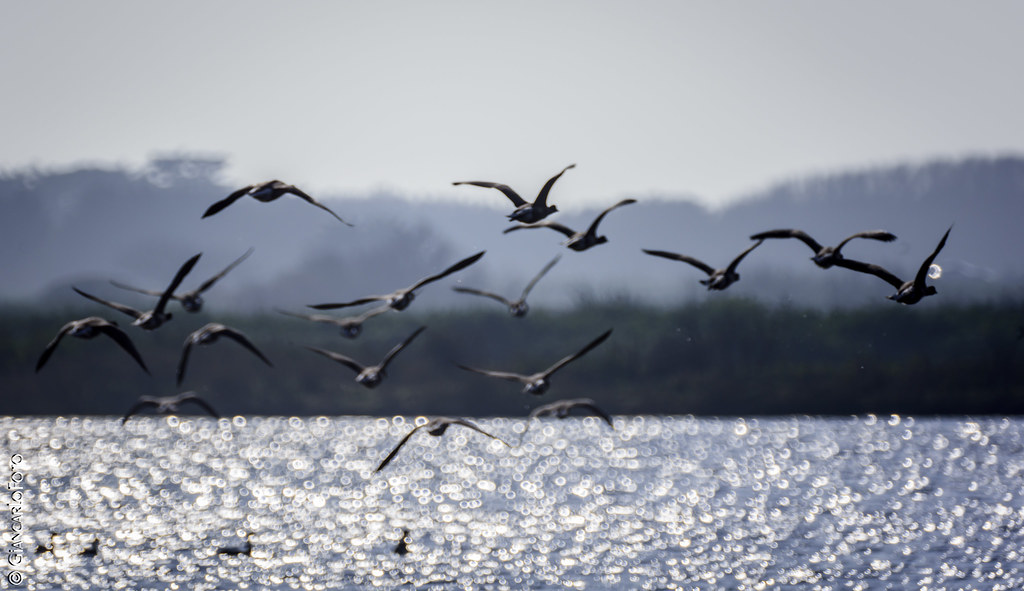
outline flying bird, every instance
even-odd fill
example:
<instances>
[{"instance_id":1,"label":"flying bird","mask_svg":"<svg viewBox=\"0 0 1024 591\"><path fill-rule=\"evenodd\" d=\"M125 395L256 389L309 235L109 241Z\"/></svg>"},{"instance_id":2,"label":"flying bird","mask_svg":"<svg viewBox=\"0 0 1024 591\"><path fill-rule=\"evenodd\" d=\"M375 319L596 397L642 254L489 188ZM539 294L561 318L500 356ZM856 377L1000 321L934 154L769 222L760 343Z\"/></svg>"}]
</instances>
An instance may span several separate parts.
<instances>
[{"instance_id":1,"label":"flying bird","mask_svg":"<svg viewBox=\"0 0 1024 591\"><path fill-rule=\"evenodd\" d=\"M526 201L507 185L485 181L469 181L453 182L453 185L470 185L500 190L517 208L508 216L509 219L523 223L535 223L558 211L556 206L547 204L548 195L555 182L568 170L574 168L576 164L571 164L548 180L540 191L533 204Z\"/></svg>"},{"instance_id":2,"label":"flying bird","mask_svg":"<svg viewBox=\"0 0 1024 591\"><path fill-rule=\"evenodd\" d=\"M636 199L624 199L600 213L586 231L580 232L575 231L562 224L548 221L519 225L504 229L503 234L518 230L546 227L561 233L569 238L562 244L575 251L582 252L596 245L608 242L607 236L597 236L597 229L606 214L619 207L634 203Z\"/></svg>"},{"instance_id":3,"label":"flying bird","mask_svg":"<svg viewBox=\"0 0 1024 591\"><path fill-rule=\"evenodd\" d=\"M175 395L160 397L142 396L127 412L122 419L122 425L132 416L144 409L150 407L154 408L154 412L158 414L176 414L181 404L190 402L199 406L207 413L214 418L220 418L216 411L193 391L189 391Z\"/></svg>"},{"instance_id":4,"label":"flying bird","mask_svg":"<svg viewBox=\"0 0 1024 591\"><path fill-rule=\"evenodd\" d=\"M842 257L841 250L845 244L854 239L861 238L890 242L896 240L896 236L889 232L881 230L874 230L855 233L845 239L835 246L823 246L803 231L796 229L777 229L756 234L751 236L751 240L760 240L772 238L795 238L806 244L815 254L810 259L819 267L827 269L831 267Z\"/></svg>"},{"instance_id":5,"label":"flying bird","mask_svg":"<svg viewBox=\"0 0 1024 591\"><path fill-rule=\"evenodd\" d=\"M526 427L520 437L520 442L523 436L529 428L532 419L547 416L553 416L559 419L563 419L569 416L570 411L577 408L581 408L589 411L603 420L614 430L614 426L611 417L599 408L598 408L593 400L588 398L578 398L558 401L537 407L529 414Z\"/></svg>"},{"instance_id":6,"label":"flying bird","mask_svg":"<svg viewBox=\"0 0 1024 591\"><path fill-rule=\"evenodd\" d=\"M642 249L647 254L687 263L705 272L709 278L700 280L701 284L706 285L709 290L723 290L740 279L740 275L736 271L737 266L743 259L748 254L763 242L763 238L745 250L739 255L724 269L715 269L709 265L695 258L685 255L665 251Z\"/></svg>"},{"instance_id":7,"label":"flying bird","mask_svg":"<svg viewBox=\"0 0 1024 591\"><path fill-rule=\"evenodd\" d=\"M231 339L237 342L257 356L270 367L272 364L248 339L242 332L219 323L209 323L189 334L184 343L182 353L177 370L177 386L181 384L193 345L208 345L213 343L223 336Z\"/></svg>"},{"instance_id":8,"label":"flying bird","mask_svg":"<svg viewBox=\"0 0 1024 591\"><path fill-rule=\"evenodd\" d=\"M609 329L584 347L576 353L565 357L544 371L528 375L515 373L479 369L462 365L457 365L462 369L491 377L518 382L524 385L523 392L536 395L540 395L546 392L550 385L550 376L569 363L581 357L606 340L613 330Z\"/></svg>"},{"instance_id":9,"label":"flying bird","mask_svg":"<svg viewBox=\"0 0 1024 591\"><path fill-rule=\"evenodd\" d=\"M294 313L278 309L277 312L286 315L304 319L314 322L338 326L342 335L348 338L356 338L361 334L363 323L368 319L389 311L393 308L387 305L369 309L361 314L342 318L327 315Z\"/></svg>"},{"instance_id":10,"label":"flying bird","mask_svg":"<svg viewBox=\"0 0 1024 591\"><path fill-rule=\"evenodd\" d=\"M395 448L388 454L375 470L377 472L384 468L392 460L411 437L414 434L421 429L424 429L429 435L437 437L442 436L451 425L460 425L474 430L486 436L501 442L510 447L508 443L498 437L489 433L469 422L461 419L442 417L438 417L432 419L425 423L418 425L402 438Z\"/></svg>"},{"instance_id":11,"label":"flying bird","mask_svg":"<svg viewBox=\"0 0 1024 591\"><path fill-rule=\"evenodd\" d=\"M561 256L556 256L529 282L523 290L519 298L511 300L497 294L473 288L459 287L452 287L455 292L466 293L491 298L507 306L511 315L515 317L522 317L526 315L529 309L526 300L529 293L536 284L559 260Z\"/></svg>"},{"instance_id":12,"label":"flying bird","mask_svg":"<svg viewBox=\"0 0 1024 591\"><path fill-rule=\"evenodd\" d=\"M377 301L385 301L389 307L400 311L405 309L413 301L416 290L432 282L436 281L465 268L476 262L484 255L486 251L481 251L454 264L440 273L425 278L408 287L397 290L389 294L369 296L345 303L331 303L312 305L307 307L320 310L334 309L364 304Z\"/></svg>"},{"instance_id":13,"label":"flying bird","mask_svg":"<svg viewBox=\"0 0 1024 591\"><path fill-rule=\"evenodd\" d=\"M146 330L154 330L172 318L172 314L164 311L171 296L181 282L194 266L200 257L201 253L192 257L181 266L169 286L161 295L153 310L143 312L125 305L105 300L92 295L73 287L74 291L87 298L112 308L136 319L132 324Z\"/></svg>"},{"instance_id":14,"label":"flying bird","mask_svg":"<svg viewBox=\"0 0 1024 591\"><path fill-rule=\"evenodd\" d=\"M286 194L291 194L297 196L315 206L326 211L342 223L351 226L349 222L345 221L329 208L317 201L312 197L293 185L288 184L278 180L272 180L246 186L232 193L224 199L213 204L207 209L201 218L207 218L219 212L244 196L248 195L261 202L271 202Z\"/></svg>"},{"instance_id":15,"label":"flying bird","mask_svg":"<svg viewBox=\"0 0 1024 591\"><path fill-rule=\"evenodd\" d=\"M943 248L951 229L952 225L945 233L934 250L923 262L912 280L904 281L878 265L847 259L840 259L835 262L837 266L877 276L896 288L897 292L886 297L901 304L910 305L917 303L923 298L937 293L936 287L926 284L929 270L935 258Z\"/></svg>"},{"instance_id":16,"label":"flying bird","mask_svg":"<svg viewBox=\"0 0 1024 591\"><path fill-rule=\"evenodd\" d=\"M350 358L338 353L314 347L306 347L307 349L325 356L348 367L357 373L355 381L368 388L374 388L381 383L386 374L386 368L393 358L416 338L427 326L421 326L403 341L389 351L380 364L365 366Z\"/></svg>"},{"instance_id":17,"label":"flying bird","mask_svg":"<svg viewBox=\"0 0 1024 591\"><path fill-rule=\"evenodd\" d=\"M136 360L146 373L150 373L140 355L130 339L116 324L99 317L92 316L72 321L64 325L53 339L49 342L38 360L35 371L38 372L46 363L64 336L68 335L87 340L103 334L113 339L116 343Z\"/></svg>"},{"instance_id":18,"label":"flying bird","mask_svg":"<svg viewBox=\"0 0 1024 591\"><path fill-rule=\"evenodd\" d=\"M200 311L204 302L201 294L209 289L219 280L235 267L251 255L254 249L250 248L247 252L233 262L220 272L202 283L197 289L184 292L180 294L170 294L170 299L177 300L186 311L194 313ZM161 296L163 292L143 289L131 286L112 280L111 283L119 288L153 296Z\"/></svg>"}]
</instances>

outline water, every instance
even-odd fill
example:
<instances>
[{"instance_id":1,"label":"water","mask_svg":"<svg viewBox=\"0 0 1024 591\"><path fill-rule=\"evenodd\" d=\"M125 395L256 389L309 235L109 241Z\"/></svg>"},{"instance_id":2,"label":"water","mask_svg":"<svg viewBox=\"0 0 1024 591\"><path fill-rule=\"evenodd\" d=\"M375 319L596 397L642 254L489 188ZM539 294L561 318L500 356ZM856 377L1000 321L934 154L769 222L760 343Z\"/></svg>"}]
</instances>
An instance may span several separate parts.
<instances>
[{"instance_id":1,"label":"water","mask_svg":"<svg viewBox=\"0 0 1024 591\"><path fill-rule=\"evenodd\" d=\"M413 418L236 418L134 417L123 428L116 418L1 418L4 471L12 454L20 454L14 472L24 476L23 519L27 533L21 588L34 589L625 589L1019 589L1024 587L1023 421L1016 419L957 420L867 416L854 418L700 419L689 417L616 417L614 431L594 418L536 421L517 446L509 448L463 427L453 427L440 439L419 432L382 473L372 470L413 425ZM526 423L520 419L476 420L477 425L516 444ZM218 546L241 546L251 531L252 556L219 557ZM411 552L403 557L391 551L407 527ZM11 513L5 512L5 556L10 553ZM36 544L46 544L54 531L54 552L34 554ZM78 555L97 537L100 543L96 557ZM12 570L6 563L1 586L9 589Z\"/></svg>"}]
</instances>

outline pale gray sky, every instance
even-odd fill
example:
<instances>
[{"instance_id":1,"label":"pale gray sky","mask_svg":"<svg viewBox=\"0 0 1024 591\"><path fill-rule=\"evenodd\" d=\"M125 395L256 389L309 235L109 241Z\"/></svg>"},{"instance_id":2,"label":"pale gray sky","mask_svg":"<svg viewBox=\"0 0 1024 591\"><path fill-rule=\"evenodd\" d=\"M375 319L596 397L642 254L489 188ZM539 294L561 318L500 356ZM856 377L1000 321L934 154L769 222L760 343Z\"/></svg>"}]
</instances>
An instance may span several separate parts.
<instances>
[{"instance_id":1,"label":"pale gray sky","mask_svg":"<svg viewBox=\"0 0 1024 591\"><path fill-rule=\"evenodd\" d=\"M693 194L706 204L720 204L773 182L804 174L940 156L1024 152L1024 51L1020 48L1024 3L1005 1L786 2L678 1L357 2L177 1L28 2L0 0L0 105L0 170L87 162L137 164L165 152L195 152L228 156L230 180L241 184L277 177L315 191L368 192L383 188L410 195L500 199L477 188L450 186L456 179L505 181L531 199L546 179L571 162L579 164L559 181L558 203L564 207L605 204L624 195Z\"/></svg>"}]
</instances>

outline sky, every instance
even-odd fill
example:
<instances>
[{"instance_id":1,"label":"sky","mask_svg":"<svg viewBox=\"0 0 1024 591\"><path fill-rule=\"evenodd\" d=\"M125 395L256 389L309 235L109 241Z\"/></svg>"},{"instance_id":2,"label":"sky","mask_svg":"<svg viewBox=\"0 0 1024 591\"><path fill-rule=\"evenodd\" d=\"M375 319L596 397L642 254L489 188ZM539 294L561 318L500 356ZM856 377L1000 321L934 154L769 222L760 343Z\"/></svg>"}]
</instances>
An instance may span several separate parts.
<instances>
[{"instance_id":1,"label":"sky","mask_svg":"<svg viewBox=\"0 0 1024 591\"><path fill-rule=\"evenodd\" d=\"M181 153L227 158L226 181L241 185L277 177L312 191L363 195L385 190L414 198L484 199L481 188L451 185L452 181L485 180L507 183L530 200L548 178L572 162L578 165L558 182L558 202L563 208L603 206L624 196L684 196L719 207L775 183L804 175L927 159L1024 152L1024 55L1019 42L1024 3L999 0L966 3L931 0L844 3L821 0L773 2L697 1L340 2L182 1L0 2L4 17L0 22L0 172L91 164L141 166L150 158Z\"/></svg>"}]
</instances>

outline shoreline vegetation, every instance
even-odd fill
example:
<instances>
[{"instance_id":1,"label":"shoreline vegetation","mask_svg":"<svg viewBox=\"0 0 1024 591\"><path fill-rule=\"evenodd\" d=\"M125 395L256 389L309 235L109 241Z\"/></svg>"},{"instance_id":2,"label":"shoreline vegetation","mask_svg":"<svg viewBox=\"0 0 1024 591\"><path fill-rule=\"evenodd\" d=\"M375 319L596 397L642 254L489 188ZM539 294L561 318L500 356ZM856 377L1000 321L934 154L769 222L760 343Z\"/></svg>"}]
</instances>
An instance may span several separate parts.
<instances>
[{"instance_id":1,"label":"shoreline vegetation","mask_svg":"<svg viewBox=\"0 0 1024 591\"><path fill-rule=\"evenodd\" d=\"M536 309L520 320L486 307L389 313L368 321L360 338L344 339L335 328L269 312L248 315L190 314L175 308L173 321L163 330L145 334L122 322L153 374L149 377L111 341L67 339L38 374L33 371L40 352L66 322L96 313L86 306L52 311L17 305L0 306L0 415L123 415L141 395L164 396L194 389L222 415L332 416L346 415L526 416L532 408L560 399L590 397L609 414L728 416L903 414L908 415L1024 415L1024 302L956 303L909 307L892 304L830 310L773 305L742 298L716 298L672 307L657 307L624 299L584 302L566 310ZM462 371L455 364L526 373L542 370L611 327L615 331L604 344L553 376L551 388L543 397L524 394L518 385ZM174 387L174 374L187 333L210 320L242 330L275 364L269 368L232 343L199 348L192 353L188 375L180 388ZM377 359L419 324L429 329L388 367L388 378L375 390L357 385L352 371L304 349L318 346L360 359Z\"/></svg>"}]
</instances>

